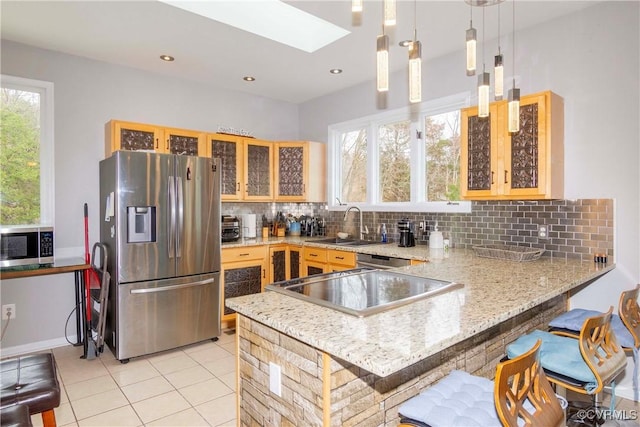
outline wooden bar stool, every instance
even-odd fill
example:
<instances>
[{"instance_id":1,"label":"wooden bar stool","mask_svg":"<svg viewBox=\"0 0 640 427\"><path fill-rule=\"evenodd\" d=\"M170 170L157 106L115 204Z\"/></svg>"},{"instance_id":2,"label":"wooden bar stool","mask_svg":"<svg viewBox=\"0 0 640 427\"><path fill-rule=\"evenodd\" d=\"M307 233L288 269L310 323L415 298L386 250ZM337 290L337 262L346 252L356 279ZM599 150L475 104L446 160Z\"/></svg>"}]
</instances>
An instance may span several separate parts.
<instances>
[{"instance_id":1,"label":"wooden bar stool","mask_svg":"<svg viewBox=\"0 0 640 427\"><path fill-rule=\"evenodd\" d=\"M0 410L4 411L5 406L18 405L27 405L30 415L41 413L44 427L56 427L54 408L58 407L60 403L60 389L56 374L55 361L52 353L43 353L8 359L0 361L1 375Z\"/></svg>"},{"instance_id":2,"label":"wooden bar stool","mask_svg":"<svg viewBox=\"0 0 640 427\"><path fill-rule=\"evenodd\" d=\"M441 427L503 426L514 427L518 426L549 427L562 425L564 420L563 410L539 363L539 349L542 342L536 342L531 349L518 357L500 363L497 367L495 381L472 375L462 371L454 371L434 385L400 406L399 411L401 417L400 426Z\"/></svg>"},{"instance_id":3,"label":"wooden bar stool","mask_svg":"<svg viewBox=\"0 0 640 427\"><path fill-rule=\"evenodd\" d=\"M638 303L638 298L640 294L640 284L633 289L621 292L618 309L618 315L612 314L611 327L616 337L618 342L625 352L632 353L634 362L633 381L634 398L637 402L640 396L639 385L640 353L640 307ZM601 313L596 311L577 308L568 311L552 320L549 324L549 331L555 334L578 338L580 334L580 330L587 318L595 316Z\"/></svg>"},{"instance_id":4,"label":"wooden bar stool","mask_svg":"<svg viewBox=\"0 0 640 427\"><path fill-rule=\"evenodd\" d=\"M597 407L597 394L608 384L612 384L612 391L615 391L615 379L624 371L627 362L624 352L617 342L616 337L611 330L611 321L613 306L607 312L587 319L581 329L578 339L554 334L546 331L537 330L522 336L507 346L507 357L512 358L518 357L534 342L541 340L542 344L540 350L540 362L550 382L558 386L592 397L592 406ZM602 420L594 419L578 419L577 422L598 424ZM612 404L616 395L612 393ZM591 414L590 410L584 413Z\"/></svg>"}]
</instances>

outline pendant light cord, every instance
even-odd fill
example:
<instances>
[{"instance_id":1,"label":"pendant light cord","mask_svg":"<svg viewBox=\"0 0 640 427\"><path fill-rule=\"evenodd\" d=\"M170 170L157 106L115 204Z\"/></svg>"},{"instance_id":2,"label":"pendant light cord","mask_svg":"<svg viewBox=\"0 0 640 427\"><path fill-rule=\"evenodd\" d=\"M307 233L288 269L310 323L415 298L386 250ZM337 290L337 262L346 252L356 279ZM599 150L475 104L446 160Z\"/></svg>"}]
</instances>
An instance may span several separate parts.
<instances>
[{"instance_id":1,"label":"pendant light cord","mask_svg":"<svg viewBox=\"0 0 640 427\"><path fill-rule=\"evenodd\" d=\"M516 0L513 0L512 16L513 24L513 35L512 40L513 38L513 44L512 48L513 52L512 54L513 66L513 88L515 89L516 85L515 84L515 77L516 73L515 66L515 42L516 40L515 35L516 31L515 24L515 12Z\"/></svg>"},{"instance_id":2,"label":"pendant light cord","mask_svg":"<svg viewBox=\"0 0 640 427\"><path fill-rule=\"evenodd\" d=\"M414 41L418 40L417 39L417 0L414 0Z\"/></svg>"},{"instance_id":3,"label":"pendant light cord","mask_svg":"<svg viewBox=\"0 0 640 427\"><path fill-rule=\"evenodd\" d=\"M500 3L498 3L498 53L500 56L501 52L501 45L500 47L501 41L501 35L500 16Z\"/></svg>"},{"instance_id":4,"label":"pendant light cord","mask_svg":"<svg viewBox=\"0 0 640 427\"><path fill-rule=\"evenodd\" d=\"M482 52L483 70L483 74L485 71L485 56L484 58L485 50L484 52L485 46L485 26L486 28L485 21L485 9L483 6L482 10L483 12L482 19L483 23L482 34Z\"/></svg>"}]
</instances>

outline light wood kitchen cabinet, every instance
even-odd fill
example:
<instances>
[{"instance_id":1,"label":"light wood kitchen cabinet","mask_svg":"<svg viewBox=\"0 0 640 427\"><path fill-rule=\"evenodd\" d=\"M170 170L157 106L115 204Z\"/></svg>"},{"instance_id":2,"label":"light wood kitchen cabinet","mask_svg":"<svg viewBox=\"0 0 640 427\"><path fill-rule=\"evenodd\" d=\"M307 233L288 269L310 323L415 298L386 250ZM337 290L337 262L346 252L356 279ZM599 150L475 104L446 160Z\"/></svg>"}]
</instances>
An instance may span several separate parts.
<instances>
[{"instance_id":1,"label":"light wood kitchen cabinet","mask_svg":"<svg viewBox=\"0 0 640 427\"><path fill-rule=\"evenodd\" d=\"M273 201L273 160L274 144L270 142L224 134L208 134L207 143L211 157L217 157L221 159L221 201Z\"/></svg>"},{"instance_id":2,"label":"light wood kitchen cabinet","mask_svg":"<svg viewBox=\"0 0 640 427\"><path fill-rule=\"evenodd\" d=\"M300 142L279 142L275 147L274 166L275 197L276 201L306 202L326 202L326 196L326 145L318 142L302 141Z\"/></svg>"},{"instance_id":3,"label":"light wood kitchen cabinet","mask_svg":"<svg viewBox=\"0 0 640 427\"><path fill-rule=\"evenodd\" d=\"M105 156L109 157L113 152L118 150L145 151L186 155L207 156L205 133L191 130L164 127L156 125L138 123L115 120L111 120L105 124Z\"/></svg>"},{"instance_id":4,"label":"light wood kitchen cabinet","mask_svg":"<svg viewBox=\"0 0 640 427\"><path fill-rule=\"evenodd\" d=\"M277 282L287 280L296 279L301 277L302 257L302 246L283 244L281 245L271 245L269 248L270 269L269 270L269 283Z\"/></svg>"},{"instance_id":5,"label":"light wood kitchen cabinet","mask_svg":"<svg viewBox=\"0 0 640 427\"><path fill-rule=\"evenodd\" d=\"M267 274L268 269L267 252L267 246L262 245L258 246L229 248L222 248L221 280L224 291L221 302L222 322L227 322L235 320L235 312L229 308L225 306L225 299L243 295L262 292L268 281Z\"/></svg>"},{"instance_id":6,"label":"light wood kitchen cabinet","mask_svg":"<svg viewBox=\"0 0 640 427\"><path fill-rule=\"evenodd\" d=\"M247 201L272 201L274 196L273 171L273 160L274 144L271 142L244 138L245 155L244 160L244 174L245 190L243 199Z\"/></svg>"},{"instance_id":7,"label":"light wood kitchen cabinet","mask_svg":"<svg viewBox=\"0 0 640 427\"><path fill-rule=\"evenodd\" d=\"M221 200L242 200L244 184L243 168L244 166L244 146L242 137L232 135L220 134L209 134L207 137L207 147L210 151L210 156L221 160Z\"/></svg>"},{"instance_id":8,"label":"light wood kitchen cabinet","mask_svg":"<svg viewBox=\"0 0 640 427\"><path fill-rule=\"evenodd\" d=\"M356 264L356 253L354 252L331 249L327 249L308 247L304 247L304 272L306 276L311 275L344 270L355 268Z\"/></svg>"},{"instance_id":9,"label":"light wood kitchen cabinet","mask_svg":"<svg viewBox=\"0 0 640 427\"><path fill-rule=\"evenodd\" d=\"M289 245L289 252L288 256L289 262L289 275L288 279L296 279L302 277L303 247L299 245Z\"/></svg>"},{"instance_id":10,"label":"light wood kitchen cabinet","mask_svg":"<svg viewBox=\"0 0 640 427\"><path fill-rule=\"evenodd\" d=\"M327 252L327 256L328 270L332 272L335 271L339 271L351 269L356 267L356 253L352 252L329 249Z\"/></svg>"},{"instance_id":11,"label":"light wood kitchen cabinet","mask_svg":"<svg viewBox=\"0 0 640 427\"><path fill-rule=\"evenodd\" d=\"M507 125L508 109L508 102L504 100L490 104L490 117L482 118L477 116L477 106L461 110L461 195L463 199L471 200L528 199L557 199L563 197L564 162L563 137L563 99L552 92L548 91L521 97L520 108L520 132L509 134Z\"/></svg>"},{"instance_id":12,"label":"light wood kitchen cabinet","mask_svg":"<svg viewBox=\"0 0 640 427\"><path fill-rule=\"evenodd\" d=\"M329 271L327 261L327 249L311 247L303 247L303 276L308 276L317 274L321 274Z\"/></svg>"}]
</instances>

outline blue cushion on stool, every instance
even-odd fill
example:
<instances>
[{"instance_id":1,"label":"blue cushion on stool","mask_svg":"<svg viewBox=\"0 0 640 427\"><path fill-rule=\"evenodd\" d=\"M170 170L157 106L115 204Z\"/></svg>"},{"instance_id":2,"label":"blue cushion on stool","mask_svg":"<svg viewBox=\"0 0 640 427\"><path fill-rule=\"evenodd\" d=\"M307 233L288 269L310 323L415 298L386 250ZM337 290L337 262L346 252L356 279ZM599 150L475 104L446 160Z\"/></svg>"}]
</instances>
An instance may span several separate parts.
<instances>
[{"instance_id":1,"label":"blue cushion on stool","mask_svg":"<svg viewBox=\"0 0 640 427\"><path fill-rule=\"evenodd\" d=\"M541 366L545 369L585 383L585 389L589 393L598 386L595 376L584 360L580 351L578 339L555 335L545 331L536 330L531 333L520 337L512 343L507 346L507 356L511 359L516 357L528 351L534 345L538 339L542 340L539 352L540 362Z\"/></svg>"},{"instance_id":2,"label":"blue cushion on stool","mask_svg":"<svg viewBox=\"0 0 640 427\"><path fill-rule=\"evenodd\" d=\"M462 371L454 370L447 376L418 395L407 401L399 407L399 413L404 417L423 422L433 427L444 426L486 427L493 426L501 426L495 409L493 396L494 390L494 383L488 379L472 375Z\"/></svg>"},{"instance_id":3,"label":"blue cushion on stool","mask_svg":"<svg viewBox=\"0 0 640 427\"><path fill-rule=\"evenodd\" d=\"M579 333L586 319L598 315L602 314L601 312L583 309L573 309L567 312L566 312L549 322L549 326L553 328L558 328L571 330ZM623 347L632 348L636 345L633 337L628 329L624 324L619 316L614 314L611 320L611 327L619 344Z\"/></svg>"}]
</instances>

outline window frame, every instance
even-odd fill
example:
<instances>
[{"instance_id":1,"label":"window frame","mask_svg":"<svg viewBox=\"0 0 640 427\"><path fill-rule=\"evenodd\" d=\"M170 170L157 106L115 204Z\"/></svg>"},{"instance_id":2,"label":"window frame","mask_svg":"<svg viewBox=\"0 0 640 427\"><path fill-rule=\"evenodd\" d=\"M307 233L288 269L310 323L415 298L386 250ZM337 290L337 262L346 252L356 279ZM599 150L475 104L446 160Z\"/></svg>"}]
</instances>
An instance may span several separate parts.
<instances>
[{"instance_id":1,"label":"window frame","mask_svg":"<svg viewBox=\"0 0 640 427\"><path fill-rule=\"evenodd\" d=\"M0 74L0 87L23 91L36 92L40 94L40 223L35 225L42 225L53 226L55 219L55 184L54 161L54 84L51 82L3 74Z\"/></svg>"},{"instance_id":2,"label":"window frame","mask_svg":"<svg viewBox=\"0 0 640 427\"><path fill-rule=\"evenodd\" d=\"M343 133L360 129L367 129L367 197L364 203L353 202L347 204L357 206L366 211L383 212L420 212L443 213L471 213L471 201L426 201L424 196L425 176L425 159L424 126L426 117L461 109L470 105L470 92L464 92L437 99L423 102L417 105L391 110L352 120L333 124L328 127L328 160L327 164L328 182L328 210L346 210L346 204L339 202L341 179L340 141ZM410 186L411 202L381 202L378 177L379 173L378 128L382 125L407 120L411 121L411 135L416 135L417 130L423 135L421 139L411 138L412 153L417 154L411 156L411 182Z\"/></svg>"}]
</instances>

